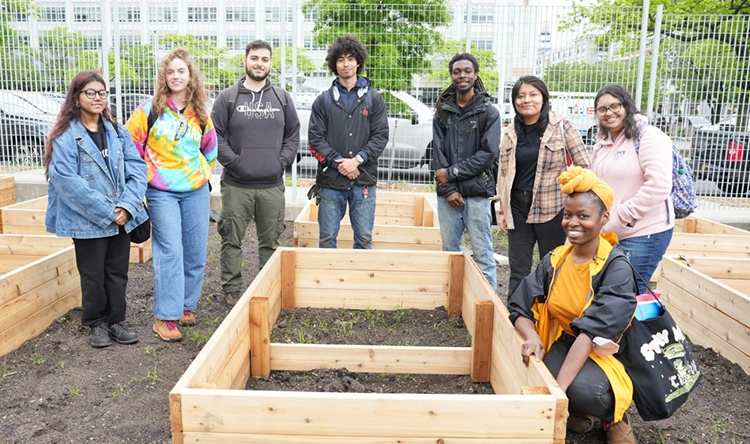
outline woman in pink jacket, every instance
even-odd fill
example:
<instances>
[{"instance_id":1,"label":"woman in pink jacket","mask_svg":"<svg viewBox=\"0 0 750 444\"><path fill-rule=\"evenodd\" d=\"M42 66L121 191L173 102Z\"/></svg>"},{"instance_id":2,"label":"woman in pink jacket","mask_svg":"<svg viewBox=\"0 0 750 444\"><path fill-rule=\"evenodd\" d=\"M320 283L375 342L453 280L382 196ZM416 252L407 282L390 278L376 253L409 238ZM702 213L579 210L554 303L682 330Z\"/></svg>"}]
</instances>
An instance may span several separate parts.
<instances>
[{"instance_id":1,"label":"woman in pink jacket","mask_svg":"<svg viewBox=\"0 0 750 444\"><path fill-rule=\"evenodd\" d=\"M603 86L595 98L595 106L599 124L598 142L594 148L591 168L596 175L612 187L615 194L609 222L604 226L604 231L615 233L619 239L619 245L639 274L648 282L670 243L674 226L674 210L669 196L672 186L672 143L670 138L656 127L648 125L646 116L639 113L631 96L624 87L614 84ZM645 284L638 280L640 294L647 292Z\"/></svg>"}]
</instances>

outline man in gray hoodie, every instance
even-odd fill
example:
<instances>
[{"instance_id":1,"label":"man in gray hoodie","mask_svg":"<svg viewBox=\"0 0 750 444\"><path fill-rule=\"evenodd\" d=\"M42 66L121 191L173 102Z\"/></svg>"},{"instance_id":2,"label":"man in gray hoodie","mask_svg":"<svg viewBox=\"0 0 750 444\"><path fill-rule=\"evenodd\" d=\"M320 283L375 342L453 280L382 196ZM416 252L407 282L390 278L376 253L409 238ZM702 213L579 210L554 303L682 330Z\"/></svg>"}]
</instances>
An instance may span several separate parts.
<instances>
[{"instance_id":1,"label":"man in gray hoodie","mask_svg":"<svg viewBox=\"0 0 750 444\"><path fill-rule=\"evenodd\" d=\"M284 170L292 163L299 144L299 119L290 95L284 89L273 86L267 78L272 66L272 47L262 39L248 43L243 61L247 75L242 77L238 83L222 91L215 101L211 115L218 138L218 159L224 168L221 180L222 209L218 229L221 239L221 283L227 305L234 306L245 288L242 282L242 240L251 219L255 219L259 248L259 263L262 268L278 246L278 238L285 228Z\"/></svg>"}]
</instances>

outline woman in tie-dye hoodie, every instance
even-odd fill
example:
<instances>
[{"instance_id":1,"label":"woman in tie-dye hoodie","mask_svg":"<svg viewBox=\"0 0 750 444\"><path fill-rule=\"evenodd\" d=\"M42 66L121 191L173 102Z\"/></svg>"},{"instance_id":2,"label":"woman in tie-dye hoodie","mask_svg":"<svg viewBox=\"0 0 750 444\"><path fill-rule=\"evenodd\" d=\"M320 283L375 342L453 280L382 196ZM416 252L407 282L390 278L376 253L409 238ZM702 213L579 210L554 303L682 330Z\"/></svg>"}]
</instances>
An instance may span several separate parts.
<instances>
[{"instance_id":1,"label":"woman in tie-dye hoodie","mask_svg":"<svg viewBox=\"0 0 750 444\"><path fill-rule=\"evenodd\" d=\"M152 223L154 282L154 331L165 341L174 342L183 339L176 325L192 325L196 322L194 312L200 298L204 272L209 223L209 181L217 153L216 133L205 105L207 99L200 74L186 49L177 48L170 51L161 63L158 71L154 99L141 104L126 123L133 140L148 168L148 184L146 198Z\"/></svg>"}]
</instances>

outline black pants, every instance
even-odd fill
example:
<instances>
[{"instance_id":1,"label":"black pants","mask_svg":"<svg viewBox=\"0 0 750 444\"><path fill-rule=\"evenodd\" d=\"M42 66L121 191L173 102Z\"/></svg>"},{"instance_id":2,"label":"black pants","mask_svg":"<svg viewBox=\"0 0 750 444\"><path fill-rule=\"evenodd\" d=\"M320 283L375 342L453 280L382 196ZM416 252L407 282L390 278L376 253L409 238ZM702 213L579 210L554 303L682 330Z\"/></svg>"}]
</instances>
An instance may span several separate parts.
<instances>
[{"instance_id":1,"label":"black pants","mask_svg":"<svg viewBox=\"0 0 750 444\"><path fill-rule=\"evenodd\" d=\"M126 288L128 277L130 237L121 226L118 234L111 237L88 239L73 239L77 266L80 276L82 296L82 324L91 327L105 323L109 324L121 322L125 319L126 307Z\"/></svg>"},{"instance_id":2,"label":"black pants","mask_svg":"<svg viewBox=\"0 0 750 444\"><path fill-rule=\"evenodd\" d=\"M533 262L533 252L535 244L538 244L539 254L540 259L555 248L563 244L566 239L566 235L561 225L562 217L562 210L552 219L548 222L536 224L530 224L526 222L530 210L532 199L532 192L513 189L511 193L511 207L514 229L508 231L508 256L510 271L508 295L510 297L520 284L523 279L530 273Z\"/></svg>"}]
</instances>

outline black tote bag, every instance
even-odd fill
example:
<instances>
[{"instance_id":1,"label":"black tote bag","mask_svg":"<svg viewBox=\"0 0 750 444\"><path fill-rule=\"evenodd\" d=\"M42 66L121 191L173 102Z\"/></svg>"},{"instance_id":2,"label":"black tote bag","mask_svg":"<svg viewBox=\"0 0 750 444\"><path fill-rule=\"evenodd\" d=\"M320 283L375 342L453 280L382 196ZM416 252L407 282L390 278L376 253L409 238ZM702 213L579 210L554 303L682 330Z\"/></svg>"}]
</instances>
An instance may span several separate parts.
<instances>
[{"instance_id":1,"label":"black tote bag","mask_svg":"<svg viewBox=\"0 0 750 444\"><path fill-rule=\"evenodd\" d=\"M139 244L145 242L150 239L151 233L151 222L149 217L141 224L132 230L130 234L132 243L137 243Z\"/></svg>"},{"instance_id":2,"label":"black tote bag","mask_svg":"<svg viewBox=\"0 0 750 444\"><path fill-rule=\"evenodd\" d=\"M690 393L697 385L701 377L691 346L672 317L658 298L652 294L660 305L657 316L648 319L640 320L634 319L624 336L625 340L616 356L622 362L634 385L634 401L640 415L644 421L660 420L670 417L688 398Z\"/></svg>"}]
</instances>

